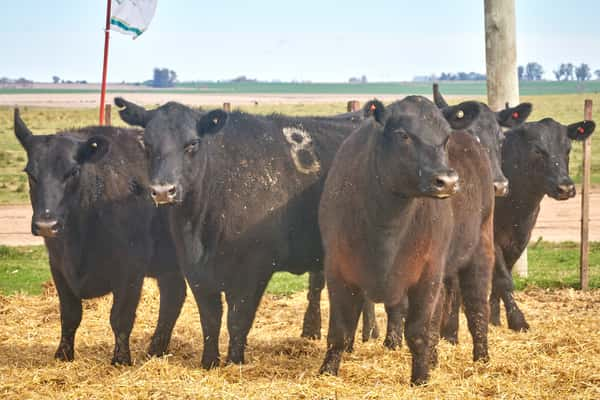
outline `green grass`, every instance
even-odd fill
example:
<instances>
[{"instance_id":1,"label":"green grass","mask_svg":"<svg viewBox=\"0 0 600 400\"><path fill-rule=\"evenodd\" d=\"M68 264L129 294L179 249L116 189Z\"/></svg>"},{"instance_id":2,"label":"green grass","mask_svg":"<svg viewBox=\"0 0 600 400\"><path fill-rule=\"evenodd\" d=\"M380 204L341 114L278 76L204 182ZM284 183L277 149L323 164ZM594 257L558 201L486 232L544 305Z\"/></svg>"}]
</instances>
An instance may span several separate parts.
<instances>
[{"instance_id":1,"label":"green grass","mask_svg":"<svg viewBox=\"0 0 600 400\"><path fill-rule=\"evenodd\" d=\"M28 294L40 294L42 291L42 284L51 279L48 263L48 257L44 246L30 246L14 247L0 246L0 294L4 295L8 295L21 292Z\"/></svg>"},{"instance_id":2,"label":"green grass","mask_svg":"<svg viewBox=\"0 0 600 400\"><path fill-rule=\"evenodd\" d=\"M26 154L14 136L12 109L8 107L0 107L0 204L29 203L26 185L26 176L22 171L26 163ZM22 117L34 133L51 133L62 130L97 124L97 109L74 109L22 107ZM596 104L596 108L600 107L600 94L595 94L578 94L535 96L523 96L521 101L531 101L535 106L530 120L537 120L549 116L565 124L572 123L583 119L583 99L590 98ZM345 112L345 103L326 103L324 104L284 104L280 105L264 104L241 106L240 110L260 114L269 114L275 112L291 115L328 115ZM581 145L574 142L570 168L572 176L577 183L581 183ZM592 184L600 184L600 150L599 139L595 139L592 154ZM453 83L444 83L442 89L444 93L452 94ZM113 125L124 126L117 113L113 114ZM483 100L483 97L472 96L460 98L451 98L452 104L468 98L477 98ZM217 105L203 105L207 109L219 107ZM464 85L476 85L476 83L464 83ZM429 95L432 88L427 85ZM526 84L538 84L530 82Z\"/></svg>"},{"instance_id":3,"label":"green grass","mask_svg":"<svg viewBox=\"0 0 600 400\"><path fill-rule=\"evenodd\" d=\"M283 82L279 83L263 82L184 82L179 84L174 88L159 89L161 93L187 93L225 94L229 93L244 94L397 94L431 94L431 82L375 82L363 84L335 83L297 83ZM588 93L595 93L600 92L600 81L587 81L583 83L572 81L521 81L520 86L521 95L536 95ZM0 94L4 95L17 94L47 94L51 93L62 94L87 93L96 93L98 89L90 88L70 88L62 86L56 88L0 88ZM445 93L452 95L486 95L486 81L464 81L454 82L444 81ZM124 92L137 93L150 93L158 90L147 87L132 85L124 89L108 89L108 93Z\"/></svg>"},{"instance_id":4,"label":"green grass","mask_svg":"<svg viewBox=\"0 0 600 400\"><path fill-rule=\"evenodd\" d=\"M577 244L569 242L559 243L540 242L530 246L528 251L529 261L529 275L527 279L516 278L515 283L518 290L528 287L552 288L579 287L579 249ZM0 246L0 294L8 295L16 293L39 294L42 290L42 284L50 279L47 255L44 246L32 246L12 247ZM278 295L287 295L304 290L308 287L308 274L298 275L282 272L274 275L267 288L267 293ZM592 242L590 246L590 288L600 288L600 242Z\"/></svg>"}]
</instances>

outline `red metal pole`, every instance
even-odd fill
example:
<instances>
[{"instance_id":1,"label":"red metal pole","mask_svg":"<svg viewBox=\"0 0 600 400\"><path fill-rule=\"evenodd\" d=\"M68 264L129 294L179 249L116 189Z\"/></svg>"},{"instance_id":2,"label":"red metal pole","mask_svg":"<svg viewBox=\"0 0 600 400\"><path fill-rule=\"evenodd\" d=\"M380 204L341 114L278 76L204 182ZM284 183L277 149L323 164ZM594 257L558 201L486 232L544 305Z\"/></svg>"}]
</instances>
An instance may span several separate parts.
<instances>
[{"instance_id":1,"label":"red metal pole","mask_svg":"<svg viewBox=\"0 0 600 400\"><path fill-rule=\"evenodd\" d=\"M106 26L105 29L105 41L104 50L103 67L102 80L101 89L100 108L99 125L105 125L104 111L106 90L107 66L108 62L108 56L109 44L110 30L111 8L111 0L107 0Z\"/></svg>"}]
</instances>

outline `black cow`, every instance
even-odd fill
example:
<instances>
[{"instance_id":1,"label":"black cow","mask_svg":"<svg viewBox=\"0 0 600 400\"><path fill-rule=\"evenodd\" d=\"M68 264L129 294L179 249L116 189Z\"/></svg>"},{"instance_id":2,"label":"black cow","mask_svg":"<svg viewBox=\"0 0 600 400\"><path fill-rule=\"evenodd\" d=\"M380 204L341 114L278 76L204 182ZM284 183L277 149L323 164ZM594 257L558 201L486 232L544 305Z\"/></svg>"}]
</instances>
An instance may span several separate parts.
<instances>
[{"instance_id":1,"label":"black cow","mask_svg":"<svg viewBox=\"0 0 600 400\"><path fill-rule=\"evenodd\" d=\"M508 192L508 181L502 172L500 163L501 155L500 143L503 137L501 127L515 127L523 123L531 113L533 106L529 103L522 103L513 108L509 107L499 112L492 112L486 104L476 101L466 101L450 107L439 90L438 84L433 84L433 97L436 104L442 111L446 119L453 127L462 124L461 110L476 108L478 109L476 116L469 126L465 127L488 152L491 161L495 192L496 196L505 196ZM456 342L455 334L458 328L458 310L459 302L451 300L459 295L458 290L458 276L448 276L446 290L448 296L442 329L442 335L451 342ZM395 310L395 315L389 315L387 332L384 343L387 348L394 349L401 344L402 332L402 321L408 307L405 302L404 307L400 307ZM372 303L366 301L363 317L363 341L377 337L378 333ZM324 278L315 272L309 279L309 306L316 307L320 298L320 293L324 285ZM347 113L340 116L348 118L352 117L356 119L358 113ZM307 322L317 321L316 317L312 319ZM311 325L304 323L305 328ZM313 333L317 329L311 329Z\"/></svg>"},{"instance_id":2,"label":"black cow","mask_svg":"<svg viewBox=\"0 0 600 400\"><path fill-rule=\"evenodd\" d=\"M185 298L186 290L185 281L176 265L175 249L168 234L164 210L157 210L144 187L147 181L147 169L144 153L139 143L140 131L110 127L91 127L49 135L33 135L15 110L15 134L27 152L28 160L25 170L29 178L30 196L33 209L32 234L43 237L49 256L50 268L60 301L61 327L61 339L55 357L70 362L74 357L74 338L82 316L82 299L96 298L111 292L114 297L110 321L116 339L112 364L131 364L129 340L141 291L144 276L157 277L160 293L160 309L158 323L148 351L149 355L161 355L166 352L175 323Z\"/></svg>"},{"instance_id":3,"label":"black cow","mask_svg":"<svg viewBox=\"0 0 600 400\"><path fill-rule=\"evenodd\" d=\"M532 110L532 105L528 103L522 103L514 107L507 107L499 112L493 112L485 103L470 100L468 103L478 108L478 116L467 129L482 145L488 152L491 162L496 197L506 196L509 192L509 181L505 176L501 167L501 142L503 138L502 127L509 128L517 127L526 121ZM448 274L445 281L446 301L442 317L441 335L450 342L455 344L458 340L458 331L460 300L459 279L456 274ZM433 97L436 104L442 111L450 123L456 115L456 107L461 107L463 103L456 106L449 106L439 90L438 84L433 84Z\"/></svg>"},{"instance_id":4,"label":"black cow","mask_svg":"<svg viewBox=\"0 0 600 400\"><path fill-rule=\"evenodd\" d=\"M504 301L509 328L516 331L527 330L529 326L517 305L513 296L512 268L528 244L539 212L541 199L546 195L558 200L566 200L575 196L575 187L569 175L569 156L572 140L583 141L592 134L595 128L594 121L584 121L565 126L550 118L537 122L528 123L506 133L502 150L502 169L510 181L511 190L507 198L498 199L495 205L495 223L494 227L496 259L490 303L491 313L490 323L500 326L500 299Z\"/></svg>"},{"instance_id":5,"label":"black cow","mask_svg":"<svg viewBox=\"0 0 600 400\"><path fill-rule=\"evenodd\" d=\"M225 293L228 309L229 350L227 360L236 363L243 363L246 339L264 290L273 273L280 270L298 273L322 270L323 251L317 221L318 203L326 174L336 151L343 140L358 124L346 117L322 118L294 118L277 115L257 116L236 112L228 114L223 111L198 112L178 103L168 103L155 110L149 111L117 97L114 102L123 109L120 116L128 123L145 127L144 140L150 167L151 190L157 205L169 205L171 230L176 243L178 259L198 304L204 337L203 367L210 368L220 364L218 343L222 314L221 292Z\"/></svg>"},{"instance_id":6,"label":"black cow","mask_svg":"<svg viewBox=\"0 0 600 400\"><path fill-rule=\"evenodd\" d=\"M525 122L532 110L532 105L529 103L522 103L514 107L509 107L499 112L494 112L484 103L476 101L468 101L467 103L475 105L479 108L478 116L467 129L468 132L475 136L480 143L488 150L494 178L494 184L496 196L501 197L506 195L509 190L509 182L504 175L501 168L501 141L503 137L501 127L509 128L513 128L518 126ZM433 97L436 104L442 111L450 123L457 116L456 111L457 107L463 107L464 102L456 106L449 106L439 90L438 84L433 84Z\"/></svg>"},{"instance_id":7,"label":"black cow","mask_svg":"<svg viewBox=\"0 0 600 400\"><path fill-rule=\"evenodd\" d=\"M447 271L460 274L460 282L465 294L465 306L474 343L474 360L487 360L488 289L493 265L493 238L492 215L494 194L491 164L486 150L469 133L453 132L440 110L430 101L420 96L412 96L386 107L374 100L365 106L365 113L374 117L352 134L342 145L336 156L326 182L320 206L319 222L325 250L325 272L330 299L330 320L327 352L320 372L337 374L343 351L352 349L357 320L364 300L362 292L375 302L384 302L390 319L398 316L408 295L408 309L405 336L413 357L411 382L419 384L428 380L430 366L437 363L436 343L439 337L439 318L443 301L440 297L443 279ZM455 128L464 129L478 116L479 108L470 103L465 109L456 109L452 120Z\"/></svg>"}]
</instances>

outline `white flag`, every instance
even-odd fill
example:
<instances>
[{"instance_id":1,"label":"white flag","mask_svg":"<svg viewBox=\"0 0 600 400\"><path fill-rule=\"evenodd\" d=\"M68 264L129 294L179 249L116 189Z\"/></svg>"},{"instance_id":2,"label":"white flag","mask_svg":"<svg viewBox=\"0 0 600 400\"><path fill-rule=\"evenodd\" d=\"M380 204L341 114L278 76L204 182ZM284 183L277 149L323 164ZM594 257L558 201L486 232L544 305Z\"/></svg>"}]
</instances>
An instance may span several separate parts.
<instances>
[{"instance_id":1,"label":"white flag","mask_svg":"<svg viewBox=\"0 0 600 400\"><path fill-rule=\"evenodd\" d=\"M157 0L112 0L111 7L111 15L110 26L111 30L117 31L126 34L133 35L134 39L141 35L148 27L154 15L157 3Z\"/></svg>"}]
</instances>

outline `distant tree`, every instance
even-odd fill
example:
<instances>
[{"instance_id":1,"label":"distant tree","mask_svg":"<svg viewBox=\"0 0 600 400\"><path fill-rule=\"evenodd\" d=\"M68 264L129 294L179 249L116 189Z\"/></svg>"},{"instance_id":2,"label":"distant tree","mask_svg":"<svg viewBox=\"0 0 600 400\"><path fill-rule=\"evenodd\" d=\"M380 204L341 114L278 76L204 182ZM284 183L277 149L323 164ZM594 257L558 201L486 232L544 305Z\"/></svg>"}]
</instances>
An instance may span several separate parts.
<instances>
[{"instance_id":1,"label":"distant tree","mask_svg":"<svg viewBox=\"0 0 600 400\"><path fill-rule=\"evenodd\" d=\"M575 68L575 74L578 81L582 81L589 80L591 77L591 70L588 64L584 63L583 62L580 66Z\"/></svg>"},{"instance_id":2,"label":"distant tree","mask_svg":"<svg viewBox=\"0 0 600 400\"><path fill-rule=\"evenodd\" d=\"M517 73L518 71L518 78L519 80L523 80L524 76L524 67L521 65L519 65L518 68Z\"/></svg>"},{"instance_id":3,"label":"distant tree","mask_svg":"<svg viewBox=\"0 0 600 400\"><path fill-rule=\"evenodd\" d=\"M571 63L567 63L565 66L565 72L566 80L574 80L574 65Z\"/></svg>"},{"instance_id":4,"label":"distant tree","mask_svg":"<svg viewBox=\"0 0 600 400\"><path fill-rule=\"evenodd\" d=\"M53 76L52 79L54 84L58 84L60 81L60 77L56 76Z\"/></svg>"},{"instance_id":5,"label":"distant tree","mask_svg":"<svg viewBox=\"0 0 600 400\"><path fill-rule=\"evenodd\" d=\"M597 78L595 79L600 80L600 69L597 70L595 70L594 74L595 74Z\"/></svg>"},{"instance_id":6,"label":"distant tree","mask_svg":"<svg viewBox=\"0 0 600 400\"><path fill-rule=\"evenodd\" d=\"M525 75L526 79L531 80L541 80L544 72L543 68L539 63L535 62L529 62L525 67Z\"/></svg>"}]
</instances>

